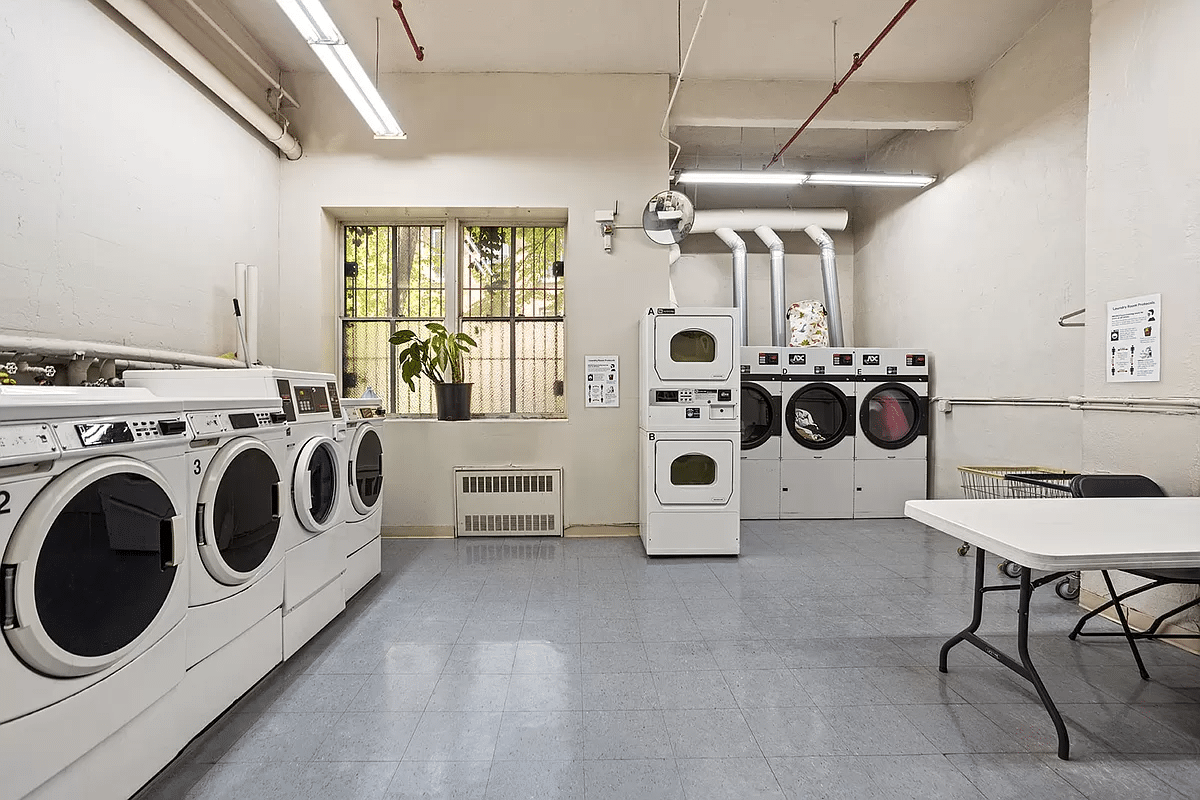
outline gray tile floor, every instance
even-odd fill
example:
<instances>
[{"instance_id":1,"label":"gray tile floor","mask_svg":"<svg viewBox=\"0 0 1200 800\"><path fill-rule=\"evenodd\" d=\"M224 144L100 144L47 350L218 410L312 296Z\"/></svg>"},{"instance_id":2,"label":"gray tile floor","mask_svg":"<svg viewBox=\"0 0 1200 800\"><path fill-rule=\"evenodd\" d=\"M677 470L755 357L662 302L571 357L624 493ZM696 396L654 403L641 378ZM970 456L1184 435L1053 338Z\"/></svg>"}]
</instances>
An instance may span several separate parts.
<instances>
[{"instance_id":1,"label":"gray tile floor","mask_svg":"<svg viewBox=\"0 0 1200 800\"><path fill-rule=\"evenodd\" d=\"M948 676L935 671L938 647L967 620L973 558L959 558L950 538L905 520L874 523L746 523L741 558L647 559L638 539L385 540L384 571L327 630L267 678L186 750L139 798L584 798L591 799L932 798L1194 798L1200 795L1200 658L1158 642L1143 646L1152 681L1142 682L1123 641L1068 641L1078 610L1046 589L1035 596L1033 652L1071 730L1073 761L1055 759L1053 727L1029 686L968 645L953 651ZM990 595L985 627L1011 646L1015 595Z\"/></svg>"}]
</instances>

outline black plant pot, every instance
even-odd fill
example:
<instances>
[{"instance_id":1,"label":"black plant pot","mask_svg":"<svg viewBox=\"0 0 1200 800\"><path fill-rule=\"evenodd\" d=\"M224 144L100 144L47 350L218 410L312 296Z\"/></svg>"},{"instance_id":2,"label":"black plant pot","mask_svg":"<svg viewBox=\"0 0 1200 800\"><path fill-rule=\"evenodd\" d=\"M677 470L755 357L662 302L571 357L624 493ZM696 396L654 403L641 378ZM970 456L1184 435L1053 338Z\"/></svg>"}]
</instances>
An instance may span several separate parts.
<instances>
[{"instance_id":1,"label":"black plant pot","mask_svg":"<svg viewBox=\"0 0 1200 800\"><path fill-rule=\"evenodd\" d=\"M456 421L471 419L470 407L472 383L444 383L435 385L436 396L439 420Z\"/></svg>"}]
</instances>

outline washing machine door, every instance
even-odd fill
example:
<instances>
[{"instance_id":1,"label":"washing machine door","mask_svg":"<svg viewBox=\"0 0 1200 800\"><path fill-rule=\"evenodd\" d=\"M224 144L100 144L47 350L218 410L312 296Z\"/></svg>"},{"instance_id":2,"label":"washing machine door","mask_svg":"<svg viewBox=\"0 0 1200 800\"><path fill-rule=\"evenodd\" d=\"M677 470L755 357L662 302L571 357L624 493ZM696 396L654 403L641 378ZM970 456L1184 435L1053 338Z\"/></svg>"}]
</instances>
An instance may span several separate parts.
<instances>
[{"instance_id":1,"label":"washing machine door","mask_svg":"<svg viewBox=\"0 0 1200 800\"><path fill-rule=\"evenodd\" d=\"M210 575L222 584L233 586L243 584L257 576L275 547L280 525L280 476L271 452L260 440L245 437L232 440L221 447L211 461L200 485L196 515L198 549L201 559Z\"/></svg>"},{"instance_id":2,"label":"washing machine door","mask_svg":"<svg viewBox=\"0 0 1200 800\"><path fill-rule=\"evenodd\" d=\"M655 492L659 502L665 505L705 505L720 506L729 504L734 492L734 470L740 468L733 441L718 439L712 440L664 439L660 438L655 440Z\"/></svg>"},{"instance_id":3,"label":"washing machine door","mask_svg":"<svg viewBox=\"0 0 1200 800\"><path fill-rule=\"evenodd\" d=\"M654 319L654 367L659 379L666 381L703 381L728 379L733 373L736 349L733 345L733 319L730 315L709 317L660 315Z\"/></svg>"},{"instance_id":4,"label":"washing machine door","mask_svg":"<svg viewBox=\"0 0 1200 800\"><path fill-rule=\"evenodd\" d=\"M900 449L909 445L928 430L927 403L910 385L898 382L889 382L873 387L860 398L860 423L862 435L879 448L893 450Z\"/></svg>"},{"instance_id":5,"label":"washing machine door","mask_svg":"<svg viewBox=\"0 0 1200 800\"><path fill-rule=\"evenodd\" d=\"M3 582L2 629L5 638L18 658L34 670L53 678L69 678L97 673L141 652L151 643L143 638L168 607L173 590L186 590L176 573L186 551L186 526L175 491L156 467L132 458L113 456L82 462L48 483L24 509L10 507L11 512L21 515L4 554L0 575Z\"/></svg>"},{"instance_id":6,"label":"washing machine door","mask_svg":"<svg viewBox=\"0 0 1200 800\"><path fill-rule=\"evenodd\" d=\"M753 450L764 445L775 435L779 434L781 425L778 399L772 396L765 387L754 383L743 383L741 389L741 448L743 452Z\"/></svg>"},{"instance_id":7,"label":"washing machine door","mask_svg":"<svg viewBox=\"0 0 1200 800\"><path fill-rule=\"evenodd\" d=\"M319 533L328 529L337 522L337 511L341 496L340 458L336 444L329 436L317 436L308 440L301 449L296 460L292 489L293 505L297 517L304 529L312 533Z\"/></svg>"},{"instance_id":8,"label":"washing machine door","mask_svg":"<svg viewBox=\"0 0 1200 800\"><path fill-rule=\"evenodd\" d=\"M820 382L805 384L795 390L788 399L784 411L783 427L794 441L806 448L817 451L825 450L833 447L855 432L855 414L854 401L833 383Z\"/></svg>"},{"instance_id":9,"label":"washing machine door","mask_svg":"<svg viewBox=\"0 0 1200 800\"><path fill-rule=\"evenodd\" d=\"M384 481L383 470L383 449L381 439L374 425L363 424L356 427L349 450L348 473L348 483L350 499L356 512L364 517L370 514L378 505L381 495Z\"/></svg>"}]
</instances>

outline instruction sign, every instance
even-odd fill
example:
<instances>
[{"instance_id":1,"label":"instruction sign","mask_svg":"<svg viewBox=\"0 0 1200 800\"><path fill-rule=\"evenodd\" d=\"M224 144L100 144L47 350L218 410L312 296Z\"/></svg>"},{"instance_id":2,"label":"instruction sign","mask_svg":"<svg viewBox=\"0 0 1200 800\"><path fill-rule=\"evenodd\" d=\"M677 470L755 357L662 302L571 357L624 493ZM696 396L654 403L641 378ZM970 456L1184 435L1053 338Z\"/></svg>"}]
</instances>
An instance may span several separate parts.
<instances>
[{"instance_id":1,"label":"instruction sign","mask_svg":"<svg viewBox=\"0 0 1200 800\"><path fill-rule=\"evenodd\" d=\"M1162 318L1161 293L1111 302L1107 303L1106 350L1107 382L1144 382L1160 380L1161 353L1161 322Z\"/></svg>"},{"instance_id":2,"label":"instruction sign","mask_svg":"<svg viewBox=\"0 0 1200 800\"><path fill-rule=\"evenodd\" d=\"M585 356L586 380L585 407L620 407L619 378L619 357L615 355L609 356Z\"/></svg>"}]
</instances>

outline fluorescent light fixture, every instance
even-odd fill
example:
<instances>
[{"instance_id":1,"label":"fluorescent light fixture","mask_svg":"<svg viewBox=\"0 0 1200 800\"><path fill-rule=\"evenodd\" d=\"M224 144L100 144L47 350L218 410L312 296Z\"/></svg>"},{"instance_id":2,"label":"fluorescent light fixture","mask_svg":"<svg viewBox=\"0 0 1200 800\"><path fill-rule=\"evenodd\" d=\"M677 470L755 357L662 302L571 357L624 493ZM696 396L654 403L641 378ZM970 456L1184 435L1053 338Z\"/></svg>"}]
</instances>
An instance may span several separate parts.
<instances>
[{"instance_id":1,"label":"fluorescent light fixture","mask_svg":"<svg viewBox=\"0 0 1200 800\"><path fill-rule=\"evenodd\" d=\"M907 174L865 173L813 173L808 176L808 184L813 185L841 186L889 187L904 188L925 188L936 181L936 176Z\"/></svg>"},{"instance_id":2,"label":"fluorescent light fixture","mask_svg":"<svg viewBox=\"0 0 1200 800\"><path fill-rule=\"evenodd\" d=\"M280 6L372 130L377 138L404 139L405 135L374 84L364 70L319 0L275 0Z\"/></svg>"},{"instance_id":3,"label":"fluorescent light fixture","mask_svg":"<svg viewBox=\"0 0 1200 800\"><path fill-rule=\"evenodd\" d=\"M692 170L679 173L677 183L700 184L729 184L752 185L797 186L804 184L808 178L807 173L799 173L775 171L714 171Z\"/></svg>"}]
</instances>

